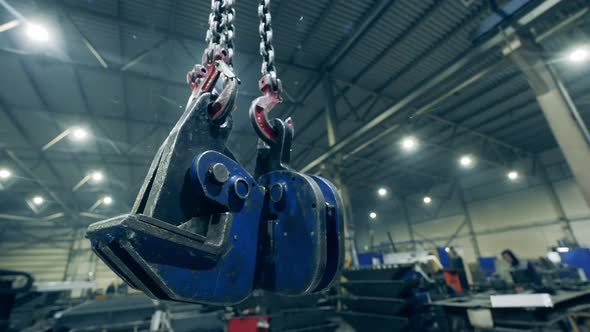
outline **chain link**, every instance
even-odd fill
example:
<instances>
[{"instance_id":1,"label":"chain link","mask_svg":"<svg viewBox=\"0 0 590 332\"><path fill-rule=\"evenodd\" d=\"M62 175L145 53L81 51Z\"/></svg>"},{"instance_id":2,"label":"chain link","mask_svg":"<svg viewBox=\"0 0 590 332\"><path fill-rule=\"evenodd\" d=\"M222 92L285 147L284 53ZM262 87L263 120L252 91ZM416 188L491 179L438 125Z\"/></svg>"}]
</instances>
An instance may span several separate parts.
<instances>
[{"instance_id":1,"label":"chain link","mask_svg":"<svg viewBox=\"0 0 590 332\"><path fill-rule=\"evenodd\" d=\"M220 44L222 31L222 25L221 25L223 17L222 10L222 0L211 0L211 11L208 22L209 24L209 28L206 35L206 41L208 44L207 52L212 52L215 46Z\"/></svg>"},{"instance_id":2,"label":"chain link","mask_svg":"<svg viewBox=\"0 0 590 332\"><path fill-rule=\"evenodd\" d=\"M234 51L234 39L235 29L234 25L235 9L233 8L234 0L211 0L211 12L209 16L209 28L206 35L206 42L208 43L207 52L210 56L211 60L216 46L227 49L228 57L231 65L231 61Z\"/></svg>"},{"instance_id":3,"label":"chain link","mask_svg":"<svg viewBox=\"0 0 590 332\"><path fill-rule=\"evenodd\" d=\"M235 29L234 22L235 14L235 10L233 6L235 0L223 0L223 12L223 26L225 46L228 52L228 57L230 65L232 64L232 60L234 53L234 45Z\"/></svg>"},{"instance_id":4,"label":"chain link","mask_svg":"<svg viewBox=\"0 0 590 332\"><path fill-rule=\"evenodd\" d=\"M260 47L260 53L262 57L262 66L261 71L263 75L269 75L271 78L273 86L276 86L276 80L275 55L272 43L273 33L271 23L270 4L270 0L259 0L258 12L259 20L260 18L259 33L261 38Z\"/></svg>"}]
</instances>

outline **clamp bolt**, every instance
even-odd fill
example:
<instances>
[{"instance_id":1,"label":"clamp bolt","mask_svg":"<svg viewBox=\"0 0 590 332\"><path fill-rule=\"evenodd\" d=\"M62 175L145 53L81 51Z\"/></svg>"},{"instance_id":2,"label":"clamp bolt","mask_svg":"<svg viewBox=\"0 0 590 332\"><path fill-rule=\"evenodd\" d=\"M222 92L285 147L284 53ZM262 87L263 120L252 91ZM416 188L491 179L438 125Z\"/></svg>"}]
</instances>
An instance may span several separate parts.
<instances>
[{"instance_id":1,"label":"clamp bolt","mask_svg":"<svg viewBox=\"0 0 590 332\"><path fill-rule=\"evenodd\" d=\"M283 198L285 189L284 190L284 185L281 183L276 183L271 186L270 191L270 197L273 202L276 203L280 202Z\"/></svg>"},{"instance_id":2,"label":"clamp bolt","mask_svg":"<svg viewBox=\"0 0 590 332\"><path fill-rule=\"evenodd\" d=\"M249 196L250 188L250 187L248 183L245 179L240 177L236 179L233 185L233 189L236 196L241 199L244 200Z\"/></svg>"},{"instance_id":3,"label":"clamp bolt","mask_svg":"<svg viewBox=\"0 0 590 332\"><path fill-rule=\"evenodd\" d=\"M221 184L225 183L229 178L229 171L225 165L221 163L216 163L212 165L211 165L209 169L209 173L213 179L217 182Z\"/></svg>"}]
</instances>

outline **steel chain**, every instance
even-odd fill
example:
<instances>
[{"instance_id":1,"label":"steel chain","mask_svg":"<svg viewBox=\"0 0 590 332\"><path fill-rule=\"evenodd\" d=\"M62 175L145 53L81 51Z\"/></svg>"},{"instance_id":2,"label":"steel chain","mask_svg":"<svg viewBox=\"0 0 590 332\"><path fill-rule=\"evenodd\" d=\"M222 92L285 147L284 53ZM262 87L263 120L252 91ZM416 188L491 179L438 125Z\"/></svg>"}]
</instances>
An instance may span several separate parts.
<instances>
[{"instance_id":1,"label":"steel chain","mask_svg":"<svg viewBox=\"0 0 590 332\"><path fill-rule=\"evenodd\" d=\"M235 10L233 6L235 0L223 0L223 26L224 40L225 44L224 45L228 52L229 63L231 66L234 52L234 45L235 29L234 22L235 14Z\"/></svg>"},{"instance_id":2,"label":"steel chain","mask_svg":"<svg viewBox=\"0 0 590 332\"><path fill-rule=\"evenodd\" d=\"M234 0L211 0L211 12L209 16L209 28L206 35L206 42L208 43L207 52L210 59L212 59L216 45L223 49L227 49L229 62L231 64L234 51L234 41L235 29L234 25L235 11L233 7Z\"/></svg>"},{"instance_id":3,"label":"steel chain","mask_svg":"<svg viewBox=\"0 0 590 332\"><path fill-rule=\"evenodd\" d=\"M259 0L258 12L259 20L260 18L259 33L261 38L260 47L260 53L262 57L262 62L261 73L264 75L269 75L272 86L276 88L278 85L275 64L275 56L274 49L272 44L273 34L271 22L270 5L270 0Z\"/></svg>"},{"instance_id":4,"label":"steel chain","mask_svg":"<svg viewBox=\"0 0 590 332\"><path fill-rule=\"evenodd\" d=\"M222 31L222 27L221 25L223 17L222 14L222 0L211 0L211 11L208 22L209 24L209 28L206 35L206 42L208 43L207 52L212 53L216 45L220 45Z\"/></svg>"}]
</instances>

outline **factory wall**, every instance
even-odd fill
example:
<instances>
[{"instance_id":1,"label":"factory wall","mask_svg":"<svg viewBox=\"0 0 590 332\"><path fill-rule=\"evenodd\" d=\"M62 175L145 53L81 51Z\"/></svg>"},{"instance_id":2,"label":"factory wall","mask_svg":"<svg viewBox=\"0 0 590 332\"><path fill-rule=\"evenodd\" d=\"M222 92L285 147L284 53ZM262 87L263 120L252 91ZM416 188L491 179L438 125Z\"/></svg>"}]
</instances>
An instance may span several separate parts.
<instances>
[{"instance_id":1,"label":"factory wall","mask_svg":"<svg viewBox=\"0 0 590 332\"><path fill-rule=\"evenodd\" d=\"M3 221L5 228L2 232L0 240L0 269L23 271L33 273L38 281L59 281L63 280L66 263L68 259L72 237L71 231L54 227L50 224L44 224L26 221Z\"/></svg>"},{"instance_id":2,"label":"factory wall","mask_svg":"<svg viewBox=\"0 0 590 332\"><path fill-rule=\"evenodd\" d=\"M21 271L32 273L36 282L77 281L95 280L98 288L104 289L113 281L120 282L113 272L105 265L91 252L89 241L84 238L84 228L74 232L71 227L62 226L46 221L9 221L5 222L5 228L0 238L0 269Z\"/></svg>"},{"instance_id":3,"label":"factory wall","mask_svg":"<svg viewBox=\"0 0 590 332\"><path fill-rule=\"evenodd\" d=\"M531 258L540 256L564 237L557 207L552 199L551 191L540 175L539 166L528 161L520 165L523 177L514 183L507 180L503 171L494 170L486 171L469 170L472 174L463 178L460 182L482 256L498 256L503 249L510 248L522 257ZM449 184L434 188L426 194L432 196L434 203L429 206L422 205L422 194L404 198L419 246L429 249L435 246L453 245L461 248L466 262L474 262L476 257L473 244L467 224L460 228L465 220L465 214L460 201L457 188ZM581 245L590 247L590 211L569 171L567 165L557 149L542 154L539 158L546 170L551 183ZM398 202L388 209L381 209L378 220L374 223L366 222L366 226L357 226L357 246L361 251L369 246L372 231L375 245L388 243L387 231L391 232L394 242L403 247L410 239L407 223L401 210L401 206ZM449 243L449 239L458 231L456 237Z\"/></svg>"}]
</instances>

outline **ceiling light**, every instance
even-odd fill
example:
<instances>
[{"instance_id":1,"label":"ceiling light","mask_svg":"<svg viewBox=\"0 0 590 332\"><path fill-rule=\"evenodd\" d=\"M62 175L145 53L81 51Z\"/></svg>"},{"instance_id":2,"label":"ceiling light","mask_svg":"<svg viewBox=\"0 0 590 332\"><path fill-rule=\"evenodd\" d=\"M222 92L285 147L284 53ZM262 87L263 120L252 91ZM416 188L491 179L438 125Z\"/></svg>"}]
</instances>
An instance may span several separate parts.
<instances>
[{"instance_id":1,"label":"ceiling light","mask_svg":"<svg viewBox=\"0 0 590 332\"><path fill-rule=\"evenodd\" d=\"M375 219L377 218L377 214L374 212L370 212L369 216L371 219Z\"/></svg>"},{"instance_id":2,"label":"ceiling light","mask_svg":"<svg viewBox=\"0 0 590 332\"><path fill-rule=\"evenodd\" d=\"M574 49L570 52L568 56L568 60L571 62L578 63L583 62L589 59L590 57L590 51L585 47L579 47Z\"/></svg>"},{"instance_id":3,"label":"ceiling light","mask_svg":"<svg viewBox=\"0 0 590 332\"><path fill-rule=\"evenodd\" d=\"M106 205L110 205L113 201L113 200L111 196L105 196L104 198L103 196L102 203Z\"/></svg>"},{"instance_id":4,"label":"ceiling light","mask_svg":"<svg viewBox=\"0 0 590 332\"><path fill-rule=\"evenodd\" d=\"M32 198L32 202L36 205L40 205L43 204L44 200L44 198L40 196L36 196Z\"/></svg>"},{"instance_id":5,"label":"ceiling light","mask_svg":"<svg viewBox=\"0 0 590 332\"><path fill-rule=\"evenodd\" d=\"M410 152L410 151L414 151L417 147L418 143L415 137L411 136L405 136L401 141L401 146L403 150Z\"/></svg>"},{"instance_id":6,"label":"ceiling light","mask_svg":"<svg viewBox=\"0 0 590 332\"><path fill-rule=\"evenodd\" d=\"M0 170L0 179L5 179L9 178L12 174L9 169L3 168L1 169Z\"/></svg>"},{"instance_id":7,"label":"ceiling light","mask_svg":"<svg viewBox=\"0 0 590 332\"><path fill-rule=\"evenodd\" d=\"M87 130L83 128L77 127L71 129L71 136L73 140L78 141L82 141L86 140L89 134Z\"/></svg>"},{"instance_id":8,"label":"ceiling light","mask_svg":"<svg viewBox=\"0 0 590 332\"><path fill-rule=\"evenodd\" d=\"M39 25L35 24L28 24L27 26L26 33L29 38L35 41L42 42L47 42L49 39L49 34L47 30L43 27Z\"/></svg>"},{"instance_id":9,"label":"ceiling light","mask_svg":"<svg viewBox=\"0 0 590 332\"><path fill-rule=\"evenodd\" d=\"M512 170L507 173L507 176L509 180L514 181L518 179L519 175L520 174L516 171Z\"/></svg>"},{"instance_id":10,"label":"ceiling light","mask_svg":"<svg viewBox=\"0 0 590 332\"><path fill-rule=\"evenodd\" d=\"M387 189L385 188L380 188L377 190L377 194L381 197L385 197L387 194Z\"/></svg>"},{"instance_id":11,"label":"ceiling light","mask_svg":"<svg viewBox=\"0 0 590 332\"><path fill-rule=\"evenodd\" d=\"M472 157L468 155L463 155L459 160L460 165L465 168L468 168L472 166L473 164L473 159Z\"/></svg>"},{"instance_id":12,"label":"ceiling light","mask_svg":"<svg viewBox=\"0 0 590 332\"><path fill-rule=\"evenodd\" d=\"M426 195L423 199L424 204L430 204L432 201L431 197L427 196Z\"/></svg>"},{"instance_id":13,"label":"ceiling light","mask_svg":"<svg viewBox=\"0 0 590 332\"><path fill-rule=\"evenodd\" d=\"M96 182L101 182L104 178L104 174L98 171L95 171L91 173L91 179Z\"/></svg>"}]
</instances>

